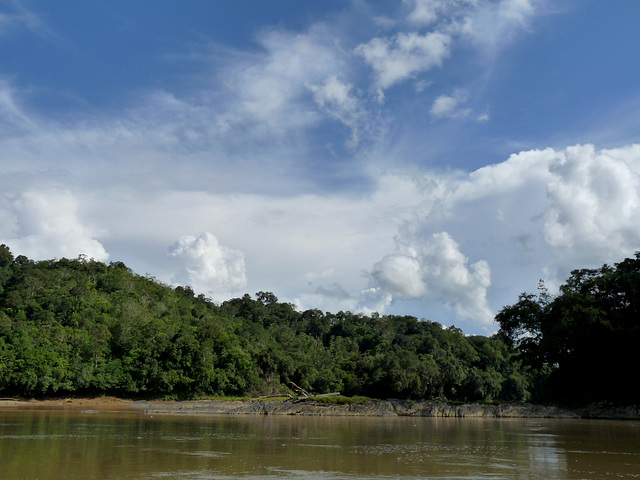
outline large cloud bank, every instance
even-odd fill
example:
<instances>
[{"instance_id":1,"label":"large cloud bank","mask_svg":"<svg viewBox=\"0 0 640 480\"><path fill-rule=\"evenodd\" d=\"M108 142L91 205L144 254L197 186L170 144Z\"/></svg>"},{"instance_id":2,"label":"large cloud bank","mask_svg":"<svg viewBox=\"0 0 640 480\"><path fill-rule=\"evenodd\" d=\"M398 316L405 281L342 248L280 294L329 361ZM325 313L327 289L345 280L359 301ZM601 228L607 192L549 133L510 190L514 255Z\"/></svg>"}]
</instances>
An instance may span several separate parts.
<instances>
[{"instance_id":1,"label":"large cloud bank","mask_svg":"<svg viewBox=\"0 0 640 480\"><path fill-rule=\"evenodd\" d=\"M485 99L498 58L544 14L544 3L525 0L474 1L406 0L375 16L363 2L350 3L343 11L294 31L273 27L256 31L253 48L241 51L203 42L173 57L176 65L190 64L183 83L144 89L108 111L48 113L10 76L0 72L0 238L16 253L39 259L83 254L99 260L122 260L133 269L172 284L188 285L216 300L267 289L302 308L408 313L477 331L491 331L493 314L523 291L534 289L540 277L557 286L574 268L618 261L640 247L640 146L626 141L617 149L566 141L536 141L521 149L513 139L490 138L512 156L485 149L481 160L457 161L457 152L446 149L482 138L477 129L491 126L495 114ZM64 40L42 22L5 14L5 35L23 28L56 45Z\"/></svg>"},{"instance_id":2,"label":"large cloud bank","mask_svg":"<svg viewBox=\"0 0 640 480\"><path fill-rule=\"evenodd\" d=\"M640 244L640 145L602 150L586 144L558 150L523 151L500 163L484 167L468 174L421 171L370 174L375 186L366 194L354 196L338 192L327 195L302 195L220 194L172 190L145 195L112 191L42 189L6 194L0 210L3 223L1 240L17 252L38 258L85 255L101 260L125 257L137 269L155 274L162 280L188 285L219 299L246 291L271 289L303 308L345 309L387 312L394 301L420 300L426 315L457 319L457 323L488 326L496 309L515 298L520 291L534 288L538 277L557 285L573 268L617 261L635 252ZM197 229L217 233L189 234ZM176 243L175 232L184 232Z\"/></svg>"}]
</instances>

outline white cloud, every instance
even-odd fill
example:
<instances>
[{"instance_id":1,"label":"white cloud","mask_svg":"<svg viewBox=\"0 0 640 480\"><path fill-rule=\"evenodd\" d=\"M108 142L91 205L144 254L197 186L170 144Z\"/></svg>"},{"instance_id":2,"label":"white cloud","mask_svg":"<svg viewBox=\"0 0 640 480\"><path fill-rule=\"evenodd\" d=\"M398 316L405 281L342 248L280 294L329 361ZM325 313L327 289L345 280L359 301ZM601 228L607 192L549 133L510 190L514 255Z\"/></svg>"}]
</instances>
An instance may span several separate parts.
<instances>
[{"instance_id":1,"label":"white cloud","mask_svg":"<svg viewBox=\"0 0 640 480\"><path fill-rule=\"evenodd\" d=\"M556 266L567 268L568 263L596 258L608 262L615 261L640 249L640 145L597 151L593 145L568 147L549 167L552 178L547 187L550 206L547 212L544 229L545 239L550 247L554 249Z\"/></svg>"},{"instance_id":2,"label":"white cloud","mask_svg":"<svg viewBox=\"0 0 640 480\"><path fill-rule=\"evenodd\" d=\"M234 101L226 115L229 121L234 122L249 120L259 122L262 129L266 127L278 131L284 128L298 128L318 121L316 114L304 101L308 92L307 85L323 81L332 74L344 70L344 59L332 40L333 34L323 25L314 25L308 33L299 34L271 31L260 36L260 42L266 53L254 55L247 60L240 57L234 58L225 73L226 85L235 96Z\"/></svg>"},{"instance_id":3,"label":"white cloud","mask_svg":"<svg viewBox=\"0 0 640 480\"><path fill-rule=\"evenodd\" d=\"M169 255L180 259L184 264L187 282L191 286L197 291L210 293L214 299L225 299L244 288L247 284L246 267L243 253L229 248L220 244L215 236L205 231L197 237L193 236L182 236L169 250ZM178 274L173 281L177 283L183 283L183 274Z\"/></svg>"},{"instance_id":4,"label":"white cloud","mask_svg":"<svg viewBox=\"0 0 640 480\"><path fill-rule=\"evenodd\" d=\"M411 77L415 74L440 66L445 58L449 55L451 39L449 35L438 32L432 32L422 35L413 32L409 33L400 33L390 38L375 38L365 44L360 45L355 49L356 53L364 57L365 61L372 67L376 75L376 86L383 89L387 89L396 83Z\"/></svg>"},{"instance_id":5,"label":"white cloud","mask_svg":"<svg viewBox=\"0 0 640 480\"><path fill-rule=\"evenodd\" d=\"M441 232L433 235L422 251L423 260L429 285L439 294L443 301L452 303L458 316L463 319L470 319L485 325L493 322L493 314L489 308L487 298L487 290L491 284L489 264L483 260L478 261L467 267L468 260L460 250L459 246L447 232Z\"/></svg>"},{"instance_id":6,"label":"white cloud","mask_svg":"<svg viewBox=\"0 0 640 480\"><path fill-rule=\"evenodd\" d=\"M523 23L533 14L535 10L531 0L502 0L498 6L499 15L505 18L519 23Z\"/></svg>"},{"instance_id":7,"label":"white cloud","mask_svg":"<svg viewBox=\"0 0 640 480\"><path fill-rule=\"evenodd\" d=\"M591 267L620 260L633 254L640 247L640 144L598 151L593 145L579 145L560 150L549 149L527 151L512 155L507 161L478 169L452 189L452 196L444 202L448 205L445 223L457 218L470 228L475 222L492 235L491 247L500 251L499 257L509 250L515 259L516 239L526 239L539 267L532 275L543 275L556 284L563 281L574 268Z\"/></svg>"},{"instance_id":8,"label":"white cloud","mask_svg":"<svg viewBox=\"0 0 640 480\"><path fill-rule=\"evenodd\" d=\"M427 238L401 238L401 253L389 255L374 265L371 276L374 287L365 291L370 299L387 298L382 304L389 304L392 298L414 298L427 297L441 301L452 306L459 318L487 325L493 321L493 314L488 306L487 291L491 283L489 264L485 261L479 261L467 267L468 259L463 255L454 239L447 232L433 233Z\"/></svg>"},{"instance_id":9,"label":"white cloud","mask_svg":"<svg viewBox=\"0 0 640 480\"><path fill-rule=\"evenodd\" d=\"M443 95L437 97L432 106L430 112L433 117L438 118L465 118L471 115L471 109L467 108L461 108L460 105L466 103L469 97L469 92L465 90L456 90L451 96Z\"/></svg>"},{"instance_id":10,"label":"white cloud","mask_svg":"<svg viewBox=\"0 0 640 480\"><path fill-rule=\"evenodd\" d=\"M374 265L371 275L377 285L393 296L403 298L417 298L427 294L427 286L423 280L424 274L420 260L414 257L405 255L392 254L385 257L380 261Z\"/></svg>"},{"instance_id":11,"label":"white cloud","mask_svg":"<svg viewBox=\"0 0 640 480\"><path fill-rule=\"evenodd\" d=\"M432 26L455 37L462 35L485 47L493 49L509 41L510 37L519 29L527 28L531 20L538 12L538 0L403 0L412 7L407 17L408 22L420 27Z\"/></svg>"},{"instance_id":12,"label":"white cloud","mask_svg":"<svg viewBox=\"0 0 640 480\"><path fill-rule=\"evenodd\" d=\"M362 312L365 314L369 315L375 312L378 313L383 313L387 311L393 299L393 295L381 287L371 287L360 292L360 299L356 307L357 311Z\"/></svg>"},{"instance_id":13,"label":"white cloud","mask_svg":"<svg viewBox=\"0 0 640 480\"><path fill-rule=\"evenodd\" d=\"M492 165L482 167L469 174L467 179L460 182L455 189L454 198L456 202L474 202L483 197L497 196L510 197L516 192L527 191L532 184L543 196L545 192L545 185L552 179L549 170L550 164L559 156L555 150L549 148L544 150L536 150L524 151L517 154L512 154L506 161Z\"/></svg>"},{"instance_id":14,"label":"white cloud","mask_svg":"<svg viewBox=\"0 0 640 480\"><path fill-rule=\"evenodd\" d=\"M470 173L444 174L428 171L370 173L373 184L369 193L279 194L272 195L185 191L165 186L183 181L178 177L142 190L126 186L132 179L119 179L114 188L34 189L27 177L1 177L5 195L0 211L2 240L16 253L36 258L74 257L82 253L98 259L118 258L140 272L149 272L162 280L190 284L199 292L228 296L270 289L283 300L295 302L300 308L321 308L329 310L391 311L395 303L420 302L424 315L447 324L466 319L468 328L487 326L493 310L513 301L520 292L534 287L538 278L564 280L571 269L619 260L639 249L640 237L640 145L605 150L590 146L524 151ZM86 132L71 142L59 135L53 158L64 158L66 150L79 158L78 138L93 138ZM92 158L117 156L116 141L94 141ZM166 246L175 242L177 231L216 231L216 237L210 234L181 238L166 257ZM189 170L205 176L207 169L187 155ZM17 150L13 152L35 155L32 149ZM451 311L438 309L447 304Z\"/></svg>"},{"instance_id":15,"label":"white cloud","mask_svg":"<svg viewBox=\"0 0 640 480\"><path fill-rule=\"evenodd\" d=\"M81 254L100 261L106 261L109 256L101 243L94 238L95 233L83 223L78 214L78 201L70 191L32 191L21 194L13 203L16 237L4 240L14 251L34 259L46 259L54 257L74 258Z\"/></svg>"},{"instance_id":16,"label":"white cloud","mask_svg":"<svg viewBox=\"0 0 640 480\"><path fill-rule=\"evenodd\" d=\"M440 152L424 126L429 107L426 73L442 65L466 38L482 51L495 52L538 13L536 3L527 1L416 0L408 2L399 17L385 23L387 37L363 37L372 23L364 23L348 32L338 31L354 19L314 25L300 33L266 29L257 38L259 51L218 53L197 80L200 90L149 91L142 101L117 115L65 115L61 120L24 109L20 90L0 81L0 191L0 236L17 253L39 258L85 254L103 260L110 256L163 280L187 284L217 299L267 289L305 309L385 311L414 302L413 312L449 324L464 318L471 327L489 324L492 309L512 301L547 271L561 281L572 268L621 259L639 248L639 146L599 151L592 146L523 151L472 172L443 173L429 168L427 151ZM468 106L480 96L476 90L457 90L435 99L430 112L436 118L489 119ZM332 163L316 153L329 141L327 117L347 126L351 150ZM419 155L403 155L403 134L415 136L415 128L424 128ZM410 106L411 89L383 91L413 77L422 104ZM393 122L395 131L373 146L364 141ZM403 157L422 165L405 172ZM210 232L177 239L183 232ZM365 78L373 70L373 85Z\"/></svg>"},{"instance_id":17,"label":"white cloud","mask_svg":"<svg viewBox=\"0 0 640 480\"><path fill-rule=\"evenodd\" d=\"M414 87L416 92L419 93L423 91L427 88L433 84L433 82L431 81L424 80L420 80L416 82Z\"/></svg>"},{"instance_id":18,"label":"white cloud","mask_svg":"<svg viewBox=\"0 0 640 480\"><path fill-rule=\"evenodd\" d=\"M331 117L339 121L351 129L352 134L349 143L349 147L355 147L359 144L361 130L367 130L367 113L358 98L353 95L353 85L341 81L334 75L326 79L323 83L309 86L315 101L322 110L327 112Z\"/></svg>"},{"instance_id":19,"label":"white cloud","mask_svg":"<svg viewBox=\"0 0 640 480\"><path fill-rule=\"evenodd\" d=\"M489 300L495 309L515 299L520 292L534 287L538 278L546 278L544 267L561 282L573 268L617 260L633 253L640 241L638 169L640 164L639 146L597 152L593 147L525 151L466 175L442 175L426 171L422 177L414 171L411 176L390 172L376 176L377 184L371 195L303 195L285 196L196 194L173 192L137 205L128 201L122 204L107 230L119 236L134 236L146 244L170 236L175 229L217 229L226 242L242 252L253 279L246 284L250 291L272 290L282 299L290 299L302 308L322 308L333 312L342 309L369 311L389 309L393 300L425 300L430 307L449 304L456 318L465 318L472 324L486 325L490 317ZM371 284L359 273L368 270ZM193 260L192 271L201 262ZM436 320L447 322L446 317L438 316Z\"/></svg>"},{"instance_id":20,"label":"white cloud","mask_svg":"<svg viewBox=\"0 0 640 480\"><path fill-rule=\"evenodd\" d=\"M503 0L496 2L486 1L478 3L475 9L469 10L455 25L454 30L483 46L491 53L509 41L515 32L527 27L529 22L536 14L536 2L529 0Z\"/></svg>"},{"instance_id":21,"label":"white cloud","mask_svg":"<svg viewBox=\"0 0 640 480\"><path fill-rule=\"evenodd\" d=\"M0 131L6 134L8 130L18 130L22 131L34 128L35 123L19 104L15 91L7 81L0 79Z\"/></svg>"},{"instance_id":22,"label":"white cloud","mask_svg":"<svg viewBox=\"0 0 640 480\"><path fill-rule=\"evenodd\" d=\"M396 233L397 249L381 257L370 272L371 285L362 295L359 306L366 311L374 310L373 306L388 308L394 300L416 298L434 307L434 300L451 306L459 319L468 319L472 324L489 326L493 310L513 301L520 292L534 289L537 278L543 278L551 285L558 285L567 278L572 269L597 266L621 260L640 248L640 145L598 151L591 144L558 150L551 149L526 151L511 155L506 161L481 168L467 175L448 177L426 172L423 178L416 176L416 185L423 185L422 195L416 196L412 214L408 214ZM469 264L467 257L484 259Z\"/></svg>"},{"instance_id":23,"label":"white cloud","mask_svg":"<svg viewBox=\"0 0 640 480\"><path fill-rule=\"evenodd\" d=\"M428 25L434 23L438 18L438 13L444 6L442 1L438 0L411 0L413 1L403 0L406 3L413 3L413 8L408 16L408 20L413 23L420 25Z\"/></svg>"},{"instance_id":24,"label":"white cloud","mask_svg":"<svg viewBox=\"0 0 640 480\"><path fill-rule=\"evenodd\" d=\"M0 35L15 29L24 28L43 39L62 47L68 48L69 46L62 36L53 30L50 26L46 24L38 14L24 6L24 2L16 1L7 2L0 7L8 7L7 12L0 12Z\"/></svg>"}]
</instances>

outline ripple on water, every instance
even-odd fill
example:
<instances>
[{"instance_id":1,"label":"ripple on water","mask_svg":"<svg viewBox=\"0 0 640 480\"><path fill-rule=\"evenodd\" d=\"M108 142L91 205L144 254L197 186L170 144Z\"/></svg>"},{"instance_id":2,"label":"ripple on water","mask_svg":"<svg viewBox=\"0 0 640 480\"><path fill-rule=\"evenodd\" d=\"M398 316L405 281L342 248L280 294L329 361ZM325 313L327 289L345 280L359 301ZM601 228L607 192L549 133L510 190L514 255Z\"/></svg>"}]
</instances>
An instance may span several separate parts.
<instances>
[{"instance_id":1,"label":"ripple on water","mask_svg":"<svg viewBox=\"0 0 640 480\"><path fill-rule=\"evenodd\" d=\"M371 475L364 477L361 475L351 475L338 472L320 471L289 470L272 468L274 469L269 469L272 473L265 475L246 475L240 476L220 475L210 471L204 470L177 473L175 472L157 472L146 478L152 479L157 478L168 478L178 480L273 480L277 478L294 478L304 480L385 480L398 478L396 476L378 475ZM504 476L483 475L477 476L478 475L468 476L445 475L443 476L430 476L428 480L503 480ZM410 476L402 476L402 480L426 480L423 476Z\"/></svg>"}]
</instances>

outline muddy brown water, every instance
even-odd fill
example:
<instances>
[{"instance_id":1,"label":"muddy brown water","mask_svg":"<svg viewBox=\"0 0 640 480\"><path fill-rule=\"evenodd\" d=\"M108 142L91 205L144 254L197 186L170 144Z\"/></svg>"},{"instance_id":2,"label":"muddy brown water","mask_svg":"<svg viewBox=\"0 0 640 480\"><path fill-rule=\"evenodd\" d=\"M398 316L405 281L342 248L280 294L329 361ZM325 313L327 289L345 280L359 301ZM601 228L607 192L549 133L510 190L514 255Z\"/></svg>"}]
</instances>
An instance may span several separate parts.
<instances>
[{"instance_id":1,"label":"muddy brown water","mask_svg":"<svg viewBox=\"0 0 640 480\"><path fill-rule=\"evenodd\" d=\"M330 479L629 479L640 479L640 421L522 419L315 417L222 415L217 416L153 415L137 412L106 412L87 410L0 410L0 480L125 479L247 479L256 480L282 478L313 480Z\"/></svg>"}]
</instances>

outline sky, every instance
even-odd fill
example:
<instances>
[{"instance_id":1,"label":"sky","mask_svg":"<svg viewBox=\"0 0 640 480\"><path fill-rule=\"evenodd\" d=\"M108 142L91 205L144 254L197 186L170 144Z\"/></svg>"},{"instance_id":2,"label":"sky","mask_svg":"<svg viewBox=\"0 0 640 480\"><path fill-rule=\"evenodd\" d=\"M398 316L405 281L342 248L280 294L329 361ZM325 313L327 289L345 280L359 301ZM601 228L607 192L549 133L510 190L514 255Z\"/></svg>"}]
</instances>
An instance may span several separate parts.
<instances>
[{"instance_id":1,"label":"sky","mask_svg":"<svg viewBox=\"0 0 640 480\"><path fill-rule=\"evenodd\" d=\"M135 272L173 286L186 285L216 302L266 290L299 309L409 315L460 328L468 334L492 334L498 329L493 317L503 306L515 303L522 292L534 292L541 278L553 294L573 270L618 262L640 250L640 28L640 2L581 0L348 0L298 1L66 0L0 0L0 239L14 254L36 259L87 257L106 262L122 261Z\"/></svg>"}]
</instances>

